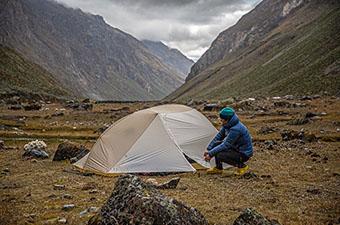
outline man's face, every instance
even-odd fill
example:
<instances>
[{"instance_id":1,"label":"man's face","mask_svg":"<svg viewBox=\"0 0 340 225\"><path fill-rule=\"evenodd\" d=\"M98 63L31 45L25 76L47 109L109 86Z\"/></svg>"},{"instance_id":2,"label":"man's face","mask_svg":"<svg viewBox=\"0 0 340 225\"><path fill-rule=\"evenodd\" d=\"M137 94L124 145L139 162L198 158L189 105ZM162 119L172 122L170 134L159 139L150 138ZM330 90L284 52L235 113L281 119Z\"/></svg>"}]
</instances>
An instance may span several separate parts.
<instances>
[{"instance_id":1,"label":"man's face","mask_svg":"<svg viewBox=\"0 0 340 225\"><path fill-rule=\"evenodd\" d=\"M226 125L228 122L229 121L221 118L220 119L222 123L222 125Z\"/></svg>"}]
</instances>

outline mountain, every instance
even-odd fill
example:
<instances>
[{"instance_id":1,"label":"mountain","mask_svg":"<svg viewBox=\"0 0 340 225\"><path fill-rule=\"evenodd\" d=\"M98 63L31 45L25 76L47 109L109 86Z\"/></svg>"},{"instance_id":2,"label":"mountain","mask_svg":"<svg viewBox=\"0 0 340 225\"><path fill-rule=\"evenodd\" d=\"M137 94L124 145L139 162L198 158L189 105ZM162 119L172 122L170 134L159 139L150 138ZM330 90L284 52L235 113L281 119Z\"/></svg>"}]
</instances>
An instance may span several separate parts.
<instances>
[{"instance_id":1,"label":"mountain","mask_svg":"<svg viewBox=\"0 0 340 225\"><path fill-rule=\"evenodd\" d=\"M0 4L0 44L12 48L28 60L39 65L51 73L55 79L67 89L71 90L74 95L81 97L88 97L101 100L105 99L114 100L153 100L162 98L181 85L183 81L175 71L163 64L159 58L151 54L144 44L132 36L108 25L101 16L88 14L78 9L68 8L51 0L2 0Z\"/></svg>"},{"instance_id":2,"label":"mountain","mask_svg":"<svg viewBox=\"0 0 340 225\"><path fill-rule=\"evenodd\" d=\"M170 48L160 41L158 42L147 40L142 40L143 44L151 51L151 53L158 57L162 62L171 68L177 71L184 81L190 71L191 66L195 63L184 55L178 50L173 48Z\"/></svg>"},{"instance_id":3,"label":"mountain","mask_svg":"<svg viewBox=\"0 0 340 225\"><path fill-rule=\"evenodd\" d=\"M318 94L325 91L331 94L340 94L340 79L338 79L340 71L340 26L338 22L340 17L340 7L338 1L304 0L265 0L258 4L252 11L245 15L233 26L219 34L210 47L197 62L193 65L184 85L166 98L170 100L207 99L221 99L232 96L246 97L257 96L268 96L292 94L298 95L311 94Z\"/></svg>"},{"instance_id":4,"label":"mountain","mask_svg":"<svg viewBox=\"0 0 340 225\"><path fill-rule=\"evenodd\" d=\"M13 50L6 47L0 45L0 88L2 92L11 93L15 93L19 95L29 96L34 95L38 95L44 97L57 98L64 97L66 98L71 96L70 91L65 89L61 88L61 84L52 77L54 76L38 65L30 62L22 57L22 56Z\"/></svg>"}]
</instances>

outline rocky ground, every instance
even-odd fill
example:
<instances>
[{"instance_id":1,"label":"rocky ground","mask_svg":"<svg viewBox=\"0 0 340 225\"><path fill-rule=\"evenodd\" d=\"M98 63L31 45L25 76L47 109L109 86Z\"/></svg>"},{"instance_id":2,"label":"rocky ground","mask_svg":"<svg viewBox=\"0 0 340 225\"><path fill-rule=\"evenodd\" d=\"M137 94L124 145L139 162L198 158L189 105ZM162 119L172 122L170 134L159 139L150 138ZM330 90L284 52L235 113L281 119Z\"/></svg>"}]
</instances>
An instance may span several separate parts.
<instances>
[{"instance_id":1,"label":"rocky ground","mask_svg":"<svg viewBox=\"0 0 340 225\"><path fill-rule=\"evenodd\" d=\"M255 154L249 163L252 172L243 177L220 175L207 175L202 169L195 173L188 173L165 176L141 176L142 181L152 178L160 183L176 176L181 178L177 188L160 190L163 194L181 201L199 210L210 224L232 224L239 215L247 208L252 208L271 219L275 219L282 224L340 224L340 193L339 189L340 179L340 98L330 97L308 96L301 98L287 96L282 98L244 99L229 99L219 102L201 102L189 101L189 105L201 111L218 127L217 110L224 105L233 105L241 119L249 128L254 140ZM101 132L114 121L136 110L152 106L158 103L108 103L94 104L87 102L51 103L47 102L35 103L34 107L22 106L14 98L14 102L8 101L0 104L0 136L2 141L0 145L0 224L85 224L102 206L111 194L118 177L107 177L77 172L68 161L52 161L59 144L68 140L90 149ZM44 150L50 156L46 159L23 158L25 144L36 139L44 141L47 146Z\"/></svg>"}]
</instances>

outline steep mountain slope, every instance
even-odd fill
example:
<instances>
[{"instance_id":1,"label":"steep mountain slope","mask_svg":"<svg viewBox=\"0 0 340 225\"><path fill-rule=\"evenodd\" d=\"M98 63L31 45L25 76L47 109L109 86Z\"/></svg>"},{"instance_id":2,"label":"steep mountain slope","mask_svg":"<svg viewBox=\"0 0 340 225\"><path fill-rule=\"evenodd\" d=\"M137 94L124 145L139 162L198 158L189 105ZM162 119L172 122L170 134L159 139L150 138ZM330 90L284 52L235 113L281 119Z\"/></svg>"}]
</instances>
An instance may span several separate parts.
<instances>
[{"instance_id":1,"label":"steep mountain slope","mask_svg":"<svg viewBox=\"0 0 340 225\"><path fill-rule=\"evenodd\" d=\"M175 72L165 65L156 57L150 53L142 43L130 35L112 27L105 23L102 17L89 14L81 11L68 8L49 0L5 0L0 2L0 43L16 50L26 58L40 65L49 71L58 81L71 90L78 96L99 99L126 100L146 100L159 99L168 94L181 84L182 80Z\"/></svg>"},{"instance_id":2,"label":"steep mountain slope","mask_svg":"<svg viewBox=\"0 0 340 225\"><path fill-rule=\"evenodd\" d=\"M334 94L340 94L339 66L340 50L340 27L338 21L340 17L340 7L337 1L314 1L293 0L289 1L269 0L264 0L252 11L246 15L235 25L220 34L207 51L192 68L191 72L183 86L167 97L167 99L177 99L186 100L191 98L200 99L207 98L220 99L229 96L257 96L294 94L299 95L317 93L324 91Z\"/></svg>"},{"instance_id":3,"label":"steep mountain slope","mask_svg":"<svg viewBox=\"0 0 340 225\"><path fill-rule=\"evenodd\" d=\"M25 59L16 52L6 47L0 45L0 88L3 93L17 93L26 95L35 94L45 97L70 97L70 91L61 88L59 83L55 80L51 74L42 68L38 65L30 62Z\"/></svg>"},{"instance_id":4,"label":"steep mountain slope","mask_svg":"<svg viewBox=\"0 0 340 225\"><path fill-rule=\"evenodd\" d=\"M162 62L171 68L177 71L181 77L181 78L185 79L190 71L191 66L195 63L195 62L188 58L179 51L179 50L170 48L163 43L162 42L158 42L147 40L142 40L143 44L151 51L151 53L158 57Z\"/></svg>"}]
</instances>

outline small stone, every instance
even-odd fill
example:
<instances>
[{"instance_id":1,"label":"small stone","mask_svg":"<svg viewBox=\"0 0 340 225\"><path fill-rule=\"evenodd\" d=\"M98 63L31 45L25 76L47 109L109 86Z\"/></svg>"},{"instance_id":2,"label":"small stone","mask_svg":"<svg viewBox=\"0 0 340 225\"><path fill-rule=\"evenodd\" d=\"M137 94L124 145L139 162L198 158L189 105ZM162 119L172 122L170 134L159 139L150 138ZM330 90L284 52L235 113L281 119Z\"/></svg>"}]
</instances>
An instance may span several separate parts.
<instances>
[{"instance_id":1,"label":"small stone","mask_svg":"<svg viewBox=\"0 0 340 225\"><path fill-rule=\"evenodd\" d=\"M49 219L43 222L43 224L47 225L52 224L56 224L54 223L58 222L59 218L53 218Z\"/></svg>"},{"instance_id":2,"label":"small stone","mask_svg":"<svg viewBox=\"0 0 340 225\"><path fill-rule=\"evenodd\" d=\"M70 163L72 163L72 164L78 161L78 158L77 157L74 157L70 158Z\"/></svg>"},{"instance_id":3,"label":"small stone","mask_svg":"<svg viewBox=\"0 0 340 225\"><path fill-rule=\"evenodd\" d=\"M53 189L56 190L65 190L66 186L65 188L65 185L63 185L55 184L54 186L53 184Z\"/></svg>"},{"instance_id":4,"label":"small stone","mask_svg":"<svg viewBox=\"0 0 340 225\"><path fill-rule=\"evenodd\" d=\"M98 193L98 190L97 189L93 189L89 191L89 194L94 194Z\"/></svg>"},{"instance_id":5,"label":"small stone","mask_svg":"<svg viewBox=\"0 0 340 225\"><path fill-rule=\"evenodd\" d=\"M28 218L32 218L36 217L36 214L32 213L30 214L24 214L24 217Z\"/></svg>"},{"instance_id":6,"label":"small stone","mask_svg":"<svg viewBox=\"0 0 340 225\"><path fill-rule=\"evenodd\" d=\"M5 150L6 149L5 146L4 141L2 140L0 140L0 150Z\"/></svg>"},{"instance_id":7,"label":"small stone","mask_svg":"<svg viewBox=\"0 0 340 225\"><path fill-rule=\"evenodd\" d=\"M96 188L96 183L92 182L88 183L86 183L82 188L82 190L91 190L92 188L92 190Z\"/></svg>"},{"instance_id":8,"label":"small stone","mask_svg":"<svg viewBox=\"0 0 340 225\"><path fill-rule=\"evenodd\" d=\"M75 209L75 205L73 204L65 204L67 205L63 205L62 210L67 211L69 211L73 209L74 207Z\"/></svg>"},{"instance_id":9,"label":"small stone","mask_svg":"<svg viewBox=\"0 0 340 225\"><path fill-rule=\"evenodd\" d=\"M51 194L47 197L51 199L57 198L57 195L53 194Z\"/></svg>"},{"instance_id":10,"label":"small stone","mask_svg":"<svg viewBox=\"0 0 340 225\"><path fill-rule=\"evenodd\" d=\"M180 177L177 177L173 178L170 180L161 184L156 185L155 184L156 188L161 189L175 189L177 186L180 180Z\"/></svg>"},{"instance_id":11,"label":"small stone","mask_svg":"<svg viewBox=\"0 0 340 225\"><path fill-rule=\"evenodd\" d=\"M80 217L81 217L85 216L88 212L87 208L86 210L84 210L79 213Z\"/></svg>"},{"instance_id":12,"label":"small stone","mask_svg":"<svg viewBox=\"0 0 340 225\"><path fill-rule=\"evenodd\" d=\"M154 185L158 185L158 181L157 183L156 179L152 178L150 178L146 180L146 182L151 184Z\"/></svg>"},{"instance_id":13,"label":"small stone","mask_svg":"<svg viewBox=\"0 0 340 225\"><path fill-rule=\"evenodd\" d=\"M58 223L62 224L66 224L67 223L67 219L65 218L60 218L59 220L58 218Z\"/></svg>"},{"instance_id":14,"label":"small stone","mask_svg":"<svg viewBox=\"0 0 340 225\"><path fill-rule=\"evenodd\" d=\"M37 159L32 159L31 162L33 163L37 163L38 162Z\"/></svg>"},{"instance_id":15,"label":"small stone","mask_svg":"<svg viewBox=\"0 0 340 225\"><path fill-rule=\"evenodd\" d=\"M92 213L93 212L98 212L99 210L99 208L97 207L92 207L94 206L88 208L88 212Z\"/></svg>"},{"instance_id":16,"label":"small stone","mask_svg":"<svg viewBox=\"0 0 340 225\"><path fill-rule=\"evenodd\" d=\"M241 214L234 222L233 225L260 225L258 224L265 225L279 225L279 223L278 222L274 220L270 220L267 218L266 218L252 208L246 208Z\"/></svg>"},{"instance_id":17,"label":"small stone","mask_svg":"<svg viewBox=\"0 0 340 225\"><path fill-rule=\"evenodd\" d=\"M306 192L316 195L321 194L321 191L319 189L315 188L311 188L306 190L308 191Z\"/></svg>"},{"instance_id":18,"label":"small stone","mask_svg":"<svg viewBox=\"0 0 340 225\"><path fill-rule=\"evenodd\" d=\"M3 172L8 173L10 172L9 168L5 168L4 167Z\"/></svg>"},{"instance_id":19,"label":"small stone","mask_svg":"<svg viewBox=\"0 0 340 225\"><path fill-rule=\"evenodd\" d=\"M253 172L247 172L241 176L239 177L245 179L249 179L258 178L258 176Z\"/></svg>"},{"instance_id":20,"label":"small stone","mask_svg":"<svg viewBox=\"0 0 340 225\"><path fill-rule=\"evenodd\" d=\"M62 198L67 199L71 199L74 197L72 195L68 194L64 194L62 197Z\"/></svg>"}]
</instances>

